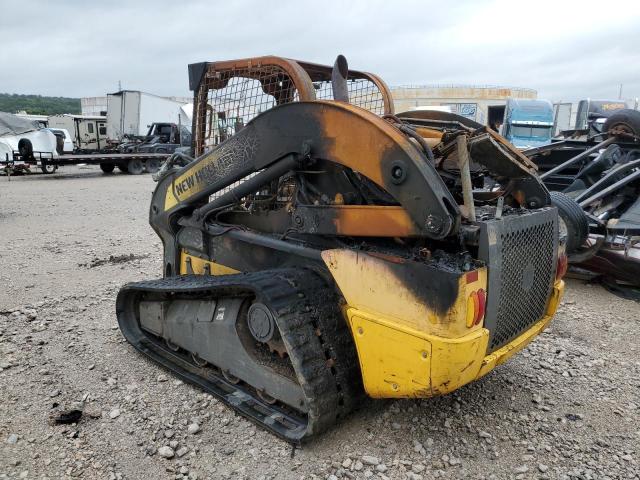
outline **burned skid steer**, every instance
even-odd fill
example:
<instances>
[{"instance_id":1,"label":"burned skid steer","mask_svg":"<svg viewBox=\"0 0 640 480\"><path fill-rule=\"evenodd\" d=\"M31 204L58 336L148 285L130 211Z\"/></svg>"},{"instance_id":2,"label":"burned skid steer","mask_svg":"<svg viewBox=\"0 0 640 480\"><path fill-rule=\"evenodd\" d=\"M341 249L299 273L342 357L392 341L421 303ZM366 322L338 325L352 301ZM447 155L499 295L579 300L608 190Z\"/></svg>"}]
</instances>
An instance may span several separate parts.
<instances>
[{"instance_id":1,"label":"burned skid steer","mask_svg":"<svg viewBox=\"0 0 640 480\"><path fill-rule=\"evenodd\" d=\"M194 97L193 146L195 160L179 168L163 166L150 206L150 223L164 244L164 278L125 285L117 297L117 315L121 330L133 346L186 380L197 384L245 416L288 441L297 442L326 430L363 402L364 393L376 398L419 398L446 394L486 374L528 343L550 322L562 293L566 258L558 233L557 212L533 164L495 133L452 114L432 116L423 111L394 115L389 89L376 75L349 70L342 55L333 67L273 57L190 65L189 75Z\"/></svg>"}]
</instances>

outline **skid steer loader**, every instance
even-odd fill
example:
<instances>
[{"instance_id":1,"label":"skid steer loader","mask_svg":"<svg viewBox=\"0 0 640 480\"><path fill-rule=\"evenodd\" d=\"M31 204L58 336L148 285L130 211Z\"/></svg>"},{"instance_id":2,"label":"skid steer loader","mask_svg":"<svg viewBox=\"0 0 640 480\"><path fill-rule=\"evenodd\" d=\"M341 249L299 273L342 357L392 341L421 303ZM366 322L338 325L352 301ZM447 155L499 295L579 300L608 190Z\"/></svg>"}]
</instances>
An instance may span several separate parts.
<instances>
[{"instance_id":1,"label":"skid steer loader","mask_svg":"<svg viewBox=\"0 0 640 480\"><path fill-rule=\"evenodd\" d=\"M180 167L177 154L162 167L151 202L149 220L164 245L163 279L127 284L118 294L116 309L121 332L133 346L184 379L197 384L246 417L290 442L299 442L336 424L368 396L376 398L422 398L445 394L479 378L510 357L544 329L555 312L562 293L566 261L556 211L534 165L496 133L457 115L423 111L394 114L390 91L377 75L350 70L341 55L333 67L275 57L265 57L189 65L189 83L194 92L193 157Z\"/></svg>"}]
</instances>

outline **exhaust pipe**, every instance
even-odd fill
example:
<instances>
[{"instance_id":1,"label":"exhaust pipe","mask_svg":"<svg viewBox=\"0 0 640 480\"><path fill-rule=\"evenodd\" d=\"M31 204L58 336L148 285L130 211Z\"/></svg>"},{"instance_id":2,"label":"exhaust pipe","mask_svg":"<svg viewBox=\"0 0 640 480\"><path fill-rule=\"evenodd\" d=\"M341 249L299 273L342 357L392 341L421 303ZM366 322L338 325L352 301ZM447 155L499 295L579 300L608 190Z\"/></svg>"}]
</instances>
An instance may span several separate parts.
<instances>
[{"instance_id":1,"label":"exhaust pipe","mask_svg":"<svg viewBox=\"0 0 640 480\"><path fill-rule=\"evenodd\" d=\"M346 57L342 55L338 55L334 64L332 71L331 81L332 83L333 96L334 100L349 103L347 82L348 70L348 63Z\"/></svg>"}]
</instances>

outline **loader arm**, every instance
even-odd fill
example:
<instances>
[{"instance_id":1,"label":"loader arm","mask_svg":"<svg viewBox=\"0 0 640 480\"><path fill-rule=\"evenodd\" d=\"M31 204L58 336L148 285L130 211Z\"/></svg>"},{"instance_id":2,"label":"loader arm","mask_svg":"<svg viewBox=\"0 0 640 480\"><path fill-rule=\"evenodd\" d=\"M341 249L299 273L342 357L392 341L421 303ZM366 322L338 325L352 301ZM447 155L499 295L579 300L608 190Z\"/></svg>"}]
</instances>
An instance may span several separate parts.
<instances>
[{"instance_id":1,"label":"loader arm","mask_svg":"<svg viewBox=\"0 0 640 480\"><path fill-rule=\"evenodd\" d=\"M150 216L151 223L157 231L171 232L171 225L177 217L188 215L196 208L206 204L209 197L227 186L261 170L271 168L293 156L301 160L307 158L328 161L348 168L365 176L393 197L407 213L420 235L435 239L445 238L456 231L460 220L460 212L454 199L442 181L434 166L418 148L395 127L372 113L358 107L344 103L327 101L289 103L272 109L256 117L234 136L184 168L171 173L160 182L154 194Z\"/></svg>"}]
</instances>

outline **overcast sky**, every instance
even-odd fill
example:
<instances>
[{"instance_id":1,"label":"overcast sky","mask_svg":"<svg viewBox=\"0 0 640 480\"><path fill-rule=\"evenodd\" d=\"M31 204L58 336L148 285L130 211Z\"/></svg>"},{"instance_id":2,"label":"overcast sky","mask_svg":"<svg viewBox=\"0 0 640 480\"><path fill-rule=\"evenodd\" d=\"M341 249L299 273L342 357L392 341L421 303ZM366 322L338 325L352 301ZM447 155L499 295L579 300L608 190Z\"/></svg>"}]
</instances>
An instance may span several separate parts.
<instances>
[{"instance_id":1,"label":"overcast sky","mask_svg":"<svg viewBox=\"0 0 640 480\"><path fill-rule=\"evenodd\" d=\"M537 89L539 98L573 101L582 98L617 98L622 83L624 99L640 97L640 0L596 1L535 0L531 1L434 1L388 0L384 1L316 0L243 1L183 0L166 1L0 0L0 92L68 96L100 96L117 90L119 80L124 88L164 95L188 95L187 63L272 54L330 64L339 52L347 56L351 67L380 74L390 85L450 83L507 85Z\"/></svg>"}]
</instances>

